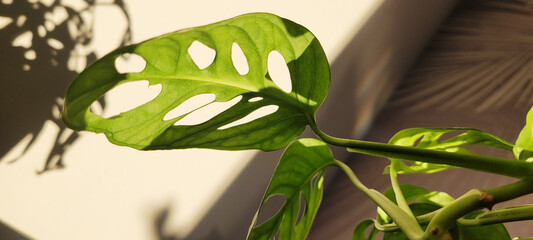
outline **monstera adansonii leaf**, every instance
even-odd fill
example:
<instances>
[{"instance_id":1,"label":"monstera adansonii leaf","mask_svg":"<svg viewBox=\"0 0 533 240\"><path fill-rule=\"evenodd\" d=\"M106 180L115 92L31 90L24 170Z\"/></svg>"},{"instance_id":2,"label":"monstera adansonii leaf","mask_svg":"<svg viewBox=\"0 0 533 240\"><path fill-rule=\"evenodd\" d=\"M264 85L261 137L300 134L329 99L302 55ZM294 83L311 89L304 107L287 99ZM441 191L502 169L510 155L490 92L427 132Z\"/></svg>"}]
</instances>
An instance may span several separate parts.
<instances>
[{"instance_id":1,"label":"monstera adansonii leaf","mask_svg":"<svg viewBox=\"0 0 533 240\"><path fill-rule=\"evenodd\" d=\"M271 14L263 13L252 13L209 25L182 30L151 39L140 43L115 50L100 59L86 69L73 81L66 95L62 121L75 130L86 130L105 134L112 143L145 150L156 149L205 148L232 150L250 149L271 150L279 149L287 145L303 131L309 119L314 117L315 112L326 96L330 80L329 64L322 48L315 36L303 26ZM105 118L91 112L89 105L115 87L123 83L148 79L150 85L161 84L162 89L158 96L149 102L113 117ZM174 124L194 110L171 119L163 120L167 113L189 99L200 94L215 94L214 102L225 102L238 98L236 104L205 122L186 126ZM268 57L273 50L282 55L290 73L292 88L290 92L284 91L273 82L268 71ZM213 62L207 67L200 69L187 51L195 40L216 51ZM115 66L115 59L124 54L137 54L145 60L146 66L139 72L119 73ZM232 60L232 47L236 42L244 54L249 70L242 76L234 66ZM260 108L272 105L278 106L277 111L245 123L230 127L224 127L247 116Z\"/></svg>"}]
</instances>

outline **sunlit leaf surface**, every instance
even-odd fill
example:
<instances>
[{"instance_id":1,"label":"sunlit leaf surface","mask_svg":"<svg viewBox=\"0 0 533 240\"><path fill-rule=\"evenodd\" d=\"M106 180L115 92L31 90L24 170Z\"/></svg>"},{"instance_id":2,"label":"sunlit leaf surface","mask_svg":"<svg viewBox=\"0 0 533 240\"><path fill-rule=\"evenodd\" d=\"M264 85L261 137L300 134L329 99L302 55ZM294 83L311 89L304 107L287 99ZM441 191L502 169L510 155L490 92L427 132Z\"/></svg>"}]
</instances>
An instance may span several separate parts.
<instances>
[{"instance_id":1,"label":"sunlit leaf surface","mask_svg":"<svg viewBox=\"0 0 533 240\"><path fill-rule=\"evenodd\" d=\"M330 79L329 67L324 51L314 35L305 28L291 21L267 13L255 13L241 16L214 24L178 31L113 51L96 62L79 75L71 85L67 93L63 115L64 122L73 129L104 133L112 143L142 149L208 148L233 150L248 149L275 150L285 146L303 131L307 123L326 96ZM89 106L104 94L120 84L148 79L150 85L162 84L162 90L154 99L133 109L108 118L102 117L91 112ZM176 123L190 114L210 105L198 107L173 118L164 120L168 113L189 99L202 94L215 94L214 103L233 101L228 109L205 121L196 124L180 125ZM290 74L290 84L280 87L271 78L268 63L271 52L282 54ZM114 61L123 54L136 54L146 61L145 67L139 71L118 73ZM275 111L240 124L229 125L246 117L262 107L274 107ZM193 44L204 48L207 59L196 59L191 55L197 47L191 48ZM241 56L239 62L249 65L236 68L232 58Z\"/></svg>"}]
</instances>

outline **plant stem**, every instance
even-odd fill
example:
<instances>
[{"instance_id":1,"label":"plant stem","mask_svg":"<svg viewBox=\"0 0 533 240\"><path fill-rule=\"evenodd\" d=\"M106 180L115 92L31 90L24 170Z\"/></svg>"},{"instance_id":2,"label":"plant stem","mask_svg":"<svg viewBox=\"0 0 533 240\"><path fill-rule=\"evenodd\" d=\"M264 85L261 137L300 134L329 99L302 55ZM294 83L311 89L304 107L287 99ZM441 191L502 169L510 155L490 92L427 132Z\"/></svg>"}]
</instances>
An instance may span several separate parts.
<instances>
[{"instance_id":1,"label":"plant stem","mask_svg":"<svg viewBox=\"0 0 533 240\"><path fill-rule=\"evenodd\" d=\"M413 161L417 161L429 163L444 164L497 174L519 178L527 178L533 176L533 163L524 161L515 161L506 159L470 154L463 154L419 148L409 147L357 140L343 139L330 136L319 130L313 119L309 119L309 125L316 135L325 142L337 146L346 147L350 151L381 157L403 159Z\"/></svg>"},{"instance_id":2,"label":"plant stem","mask_svg":"<svg viewBox=\"0 0 533 240\"><path fill-rule=\"evenodd\" d=\"M359 189L371 199L389 215L397 225L406 235L410 239L419 239L423 233L422 229L414 217L411 216L382 194L376 190L367 188L357 177L353 171L344 163L336 160L336 164L345 172L355 186Z\"/></svg>"},{"instance_id":3,"label":"plant stem","mask_svg":"<svg viewBox=\"0 0 533 240\"><path fill-rule=\"evenodd\" d=\"M416 221L415 217L410 208L404 196L399 184L395 167L394 161L399 161L397 160L392 160L391 158L390 171L389 175L390 177L391 183L395 196L396 201L399 207L403 210L408 214Z\"/></svg>"},{"instance_id":4,"label":"plant stem","mask_svg":"<svg viewBox=\"0 0 533 240\"><path fill-rule=\"evenodd\" d=\"M533 192L533 179L523 179L513 183L498 187L484 190L479 190L475 189L471 190L448 205L438 211L428 225L426 230L422 239L440 239L441 235L449 230L452 225L460 218L470 212L483 207L490 208L497 203L513 199ZM491 218L491 223L501 223L512 217L501 215L499 217ZM488 213L484 214L486 216L497 215ZM522 218L526 216L514 216L517 218Z\"/></svg>"},{"instance_id":5,"label":"plant stem","mask_svg":"<svg viewBox=\"0 0 533 240\"><path fill-rule=\"evenodd\" d=\"M533 205L525 205L523 206L517 206L500 209L483 213L479 215L473 219L467 219L461 218L456 221L461 225L466 226L477 226L488 225L498 223L510 222L515 221L529 220L533 219Z\"/></svg>"}]
</instances>

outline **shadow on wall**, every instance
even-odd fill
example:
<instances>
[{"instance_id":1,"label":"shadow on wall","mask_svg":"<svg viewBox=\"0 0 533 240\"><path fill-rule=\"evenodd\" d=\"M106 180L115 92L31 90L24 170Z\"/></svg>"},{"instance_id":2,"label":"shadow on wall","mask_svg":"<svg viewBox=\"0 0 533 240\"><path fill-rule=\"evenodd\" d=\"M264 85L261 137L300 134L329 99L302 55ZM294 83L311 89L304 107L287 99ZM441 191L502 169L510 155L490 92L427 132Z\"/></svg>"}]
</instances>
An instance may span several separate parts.
<instances>
[{"instance_id":1,"label":"shadow on wall","mask_svg":"<svg viewBox=\"0 0 533 240\"><path fill-rule=\"evenodd\" d=\"M0 57L0 106L1 111L0 120L1 143L0 148L0 161L14 162L24 154L32 145L47 121L53 122L59 129L43 167L39 172L65 167L62 158L67 147L77 139L79 135L66 128L60 120L60 113L62 106L63 96L69 84L79 72L96 59L93 41L93 24L95 7L103 5L117 7L123 12L127 23L125 27L121 45L130 41L130 35L129 17L126 11L122 0L97 1L93 0L72 0L68 1L50 0L2 0L0 4L0 46L2 53ZM19 143L26 146L18 157L7 157L8 152ZM99 103L104 107L104 101Z\"/></svg>"},{"instance_id":2,"label":"shadow on wall","mask_svg":"<svg viewBox=\"0 0 533 240\"><path fill-rule=\"evenodd\" d=\"M62 157L67 147L77 139L79 135L69 130L64 126L59 117L62 106L62 98L69 84L75 76L89 64L97 58L92 44L93 34L93 20L95 7L101 5L111 6L119 8L124 14L127 24L124 29L121 46L130 41L130 33L129 18L122 0L114 0L102 2L91 0L73 0L69 1L49 0L1 0L0 5L0 58L0 108L2 112L0 119L0 161L14 162L24 154L32 145L46 122L50 121L56 125L59 130L55 139L49 146L51 150L42 168L37 173L64 167ZM0 239L30 239L4 223L0 222ZM13 158L7 156L14 146L20 143L25 145L21 154ZM104 103L100 102L103 108Z\"/></svg>"}]
</instances>

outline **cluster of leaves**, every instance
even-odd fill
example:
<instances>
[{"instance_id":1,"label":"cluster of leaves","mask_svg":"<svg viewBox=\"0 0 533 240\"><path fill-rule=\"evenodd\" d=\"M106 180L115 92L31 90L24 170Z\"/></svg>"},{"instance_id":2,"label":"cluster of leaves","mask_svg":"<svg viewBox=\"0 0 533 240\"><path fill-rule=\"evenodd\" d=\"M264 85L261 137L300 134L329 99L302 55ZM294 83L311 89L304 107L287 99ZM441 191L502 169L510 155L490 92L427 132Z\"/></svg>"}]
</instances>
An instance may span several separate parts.
<instances>
[{"instance_id":1,"label":"cluster of leaves","mask_svg":"<svg viewBox=\"0 0 533 240\"><path fill-rule=\"evenodd\" d=\"M271 14L256 12L213 24L179 31L115 50L91 65L74 80L66 95L62 120L73 129L104 133L112 143L143 150L160 149L205 148L229 150L254 149L269 151L287 147L280 160L248 234L248 239L306 239L322 199L323 191L323 170L329 166L340 167L358 188L379 206L377 220L364 220L355 228L354 239L374 239L380 231L385 232L384 239L444 239L451 236L455 239L510 239L501 222L533 218L528 205L486 212L480 209L533 192L533 185L529 179L533 172L533 166L528 161L533 150L532 132L533 113L528 114L526 125L515 145L480 130L461 128L433 129L421 128L404 130L395 135L387 144L335 138L322 133L315 122L315 112L326 96L330 80L329 66L323 50L315 36L303 26ZM462 167L516 177L520 180L513 184L484 190L473 190L456 199L442 192L430 192L420 187L398 184L397 174L412 173L431 173L444 170L451 167ZM151 85L162 84L161 93L151 101L138 107L109 118L99 116L91 112L90 105L108 91L122 83L147 79ZM385 170L391 177L392 188L383 193L367 188L344 163L335 160L327 144L344 147L351 151L389 158L392 163ZM226 102L239 97L236 104L205 122L189 126L175 125L180 120L203 106L168 120L164 120L167 113L191 98L201 94L215 94L215 102ZM268 56L274 50L283 55L290 73L292 90L286 93L272 81L268 69ZM208 67L199 68L186 50L195 40L217 51L215 59ZM115 66L116 58L127 53L140 55L146 62L146 67L138 72L119 73ZM463 145L485 145L513 152L517 161L476 155L465 149ZM274 216L261 223L256 220L263 206L273 196L282 196L286 200ZM249 70L246 74L239 73L232 64L231 49L233 44L238 44L245 55ZM247 122L226 127L259 109L270 105L279 107L275 112ZM320 139L296 139L308 124ZM447 133L460 133L448 139L441 139ZM365 234L371 226L370 235Z\"/></svg>"}]
</instances>

